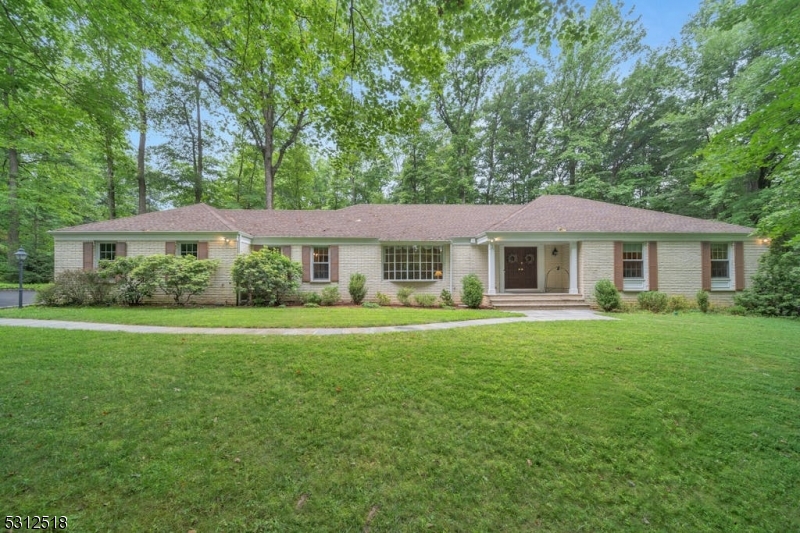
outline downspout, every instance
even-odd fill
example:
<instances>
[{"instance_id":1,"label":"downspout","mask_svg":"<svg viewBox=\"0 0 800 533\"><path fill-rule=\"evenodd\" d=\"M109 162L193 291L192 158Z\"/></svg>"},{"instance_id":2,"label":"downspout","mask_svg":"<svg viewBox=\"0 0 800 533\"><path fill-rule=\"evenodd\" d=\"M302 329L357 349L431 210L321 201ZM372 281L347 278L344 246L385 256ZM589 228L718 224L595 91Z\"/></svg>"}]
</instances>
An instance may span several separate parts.
<instances>
[{"instance_id":1,"label":"downspout","mask_svg":"<svg viewBox=\"0 0 800 533\"><path fill-rule=\"evenodd\" d=\"M449 274L449 290L452 296L454 291L453 282L453 263L452 254L453 244L451 239L448 250Z\"/></svg>"}]
</instances>

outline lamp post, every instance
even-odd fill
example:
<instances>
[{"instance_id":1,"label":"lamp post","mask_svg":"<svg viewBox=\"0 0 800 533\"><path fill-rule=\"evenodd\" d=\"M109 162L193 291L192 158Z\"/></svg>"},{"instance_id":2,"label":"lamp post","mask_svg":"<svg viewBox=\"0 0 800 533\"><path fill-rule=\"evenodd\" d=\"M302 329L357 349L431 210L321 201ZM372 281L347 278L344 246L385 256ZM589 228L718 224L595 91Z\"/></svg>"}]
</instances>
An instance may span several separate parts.
<instances>
[{"instance_id":1,"label":"lamp post","mask_svg":"<svg viewBox=\"0 0 800 533\"><path fill-rule=\"evenodd\" d=\"M28 255L21 246L18 251L14 254L17 259L18 263L19 273L19 308L23 308L23 265L28 256Z\"/></svg>"}]
</instances>

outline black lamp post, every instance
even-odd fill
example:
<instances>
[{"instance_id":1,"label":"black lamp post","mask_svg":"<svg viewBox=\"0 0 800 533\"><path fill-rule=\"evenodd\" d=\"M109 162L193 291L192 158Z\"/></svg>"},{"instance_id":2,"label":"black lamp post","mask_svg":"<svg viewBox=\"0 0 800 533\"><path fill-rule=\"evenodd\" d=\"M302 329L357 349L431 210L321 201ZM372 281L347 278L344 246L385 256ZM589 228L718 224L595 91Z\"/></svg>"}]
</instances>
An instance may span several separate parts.
<instances>
[{"instance_id":1,"label":"black lamp post","mask_svg":"<svg viewBox=\"0 0 800 533\"><path fill-rule=\"evenodd\" d=\"M18 263L19 273L19 308L23 308L23 265L28 256L28 255L21 246L18 251L14 254L17 259Z\"/></svg>"}]
</instances>

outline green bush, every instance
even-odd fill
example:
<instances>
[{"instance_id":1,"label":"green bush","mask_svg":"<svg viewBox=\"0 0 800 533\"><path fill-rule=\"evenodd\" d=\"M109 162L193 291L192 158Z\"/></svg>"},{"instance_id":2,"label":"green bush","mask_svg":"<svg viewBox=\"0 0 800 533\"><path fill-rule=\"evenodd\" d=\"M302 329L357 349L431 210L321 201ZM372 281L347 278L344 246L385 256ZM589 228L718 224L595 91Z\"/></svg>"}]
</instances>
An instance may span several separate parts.
<instances>
[{"instance_id":1,"label":"green bush","mask_svg":"<svg viewBox=\"0 0 800 533\"><path fill-rule=\"evenodd\" d=\"M709 293L703 290L701 290L696 293L696 299L698 307L703 313L708 313L710 306Z\"/></svg>"},{"instance_id":2,"label":"green bush","mask_svg":"<svg viewBox=\"0 0 800 533\"><path fill-rule=\"evenodd\" d=\"M301 299L302 303L306 304L310 303L317 304L318 307L321 304L322 300L319 294L315 292L306 292L301 294Z\"/></svg>"},{"instance_id":3,"label":"green bush","mask_svg":"<svg viewBox=\"0 0 800 533\"><path fill-rule=\"evenodd\" d=\"M668 306L668 297L665 293L657 291L646 291L638 294L637 298L637 302L640 308L655 313L662 313L666 311Z\"/></svg>"},{"instance_id":4,"label":"green bush","mask_svg":"<svg viewBox=\"0 0 800 533\"><path fill-rule=\"evenodd\" d=\"M744 307L740 305L736 305L726 308L726 312L732 315L741 316L743 316L747 314L747 309Z\"/></svg>"},{"instance_id":5,"label":"green bush","mask_svg":"<svg viewBox=\"0 0 800 533\"><path fill-rule=\"evenodd\" d=\"M468 308L479 308L483 300L483 296L484 288L479 278L474 274L469 274L462 279L462 285L461 300Z\"/></svg>"},{"instance_id":6,"label":"green bush","mask_svg":"<svg viewBox=\"0 0 800 533\"><path fill-rule=\"evenodd\" d=\"M391 303L391 298L387 295L383 293L377 291L376 295L377 303L381 306L389 306Z\"/></svg>"},{"instance_id":7,"label":"green bush","mask_svg":"<svg viewBox=\"0 0 800 533\"><path fill-rule=\"evenodd\" d=\"M285 298L298 289L302 275L302 267L299 263L293 262L287 257L274 250L265 248L246 255L241 255L236 258L232 269L232 279L247 305L259 304L272 306L281 304Z\"/></svg>"},{"instance_id":8,"label":"green bush","mask_svg":"<svg viewBox=\"0 0 800 533\"><path fill-rule=\"evenodd\" d=\"M609 280L603 279L598 281L595 285L594 291L595 299L598 305L603 311L608 312L620 309L622 305L622 301L616 286Z\"/></svg>"},{"instance_id":9,"label":"green bush","mask_svg":"<svg viewBox=\"0 0 800 533\"><path fill-rule=\"evenodd\" d=\"M338 304L341 300L341 296L337 285L330 285L325 287L322 291L321 298L321 305L328 306L332 306Z\"/></svg>"},{"instance_id":10,"label":"green bush","mask_svg":"<svg viewBox=\"0 0 800 533\"><path fill-rule=\"evenodd\" d=\"M149 273L154 273L159 289L172 298L176 304L181 305L187 304L192 296L200 294L210 287L212 273L218 268L218 260L200 260L191 255L177 256L169 255L155 255L146 257L142 265L143 270Z\"/></svg>"},{"instance_id":11,"label":"green bush","mask_svg":"<svg viewBox=\"0 0 800 533\"><path fill-rule=\"evenodd\" d=\"M411 302L410 298L413 293L413 289L408 287L404 287L399 289L397 293L397 298L400 303L404 306L411 306Z\"/></svg>"},{"instance_id":12,"label":"green bush","mask_svg":"<svg viewBox=\"0 0 800 533\"><path fill-rule=\"evenodd\" d=\"M741 293L735 296L735 303L744 308L747 312L768 316L775 316L796 317L800 316L800 248L790 249L777 241L772 244L772 248L761 257L758 269L752 280L752 285Z\"/></svg>"},{"instance_id":13,"label":"green bush","mask_svg":"<svg viewBox=\"0 0 800 533\"><path fill-rule=\"evenodd\" d=\"M312 302L308 302L304 304L305 309L306 308L319 308L320 306L320 304Z\"/></svg>"},{"instance_id":14,"label":"green bush","mask_svg":"<svg viewBox=\"0 0 800 533\"><path fill-rule=\"evenodd\" d=\"M118 257L113 260L101 260L99 266L99 275L115 283L117 299L126 305L140 305L144 299L152 296L158 287L157 270L145 265L146 258L142 255L132 257Z\"/></svg>"},{"instance_id":15,"label":"green bush","mask_svg":"<svg viewBox=\"0 0 800 533\"><path fill-rule=\"evenodd\" d=\"M370 302L364 302L361 307L373 309L375 308L379 308L381 307L378 303Z\"/></svg>"},{"instance_id":16,"label":"green bush","mask_svg":"<svg viewBox=\"0 0 800 533\"><path fill-rule=\"evenodd\" d=\"M440 295L441 307L455 307L455 303L453 299L450 291L446 289L442 289Z\"/></svg>"},{"instance_id":17,"label":"green bush","mask_svg":"<svg viewBox=\"0 0 800 533\"><path fill-rule=\"evenodd\" d=\"M114 285L94 271L68 270L59 274L51 287L41 291L37 296L37 301L44 305L59 306L109 305L115 301Z\"/></svg>"},{"instance_id":18,"label":"green bush","mask_svg":"<svg viewBox=\"0 0 800 533\"><path fill-rule=\"evenodd\" d=\"M678 295L669 297L667 308L670 312L674 312L683 311L687 310L691 308L691 304L685 296L681 295Z\"/></svg>"},{"instance_id":19,"label":"green bush","mask_svg":"<svg viewBox=\"0 0 800 533\"><path fill-rule=\"evenodd\" d=\"M355 305L360 305L364 300L367 294L366 281L366 275L359 273L355 273L351 275L348 287L348 290L352 300Z\"/></svg>"},{"instance_id":20,"label":"green bush","mask_svg":"<svg viewBox=\"0 0 800 533\"><path fill-rule=\"evenodd\" d=\"M436 296L429 294L419 294L414 296L415 303L420 306L426 308L434 307L436 303Z\"/></svg>"}]
</instances>

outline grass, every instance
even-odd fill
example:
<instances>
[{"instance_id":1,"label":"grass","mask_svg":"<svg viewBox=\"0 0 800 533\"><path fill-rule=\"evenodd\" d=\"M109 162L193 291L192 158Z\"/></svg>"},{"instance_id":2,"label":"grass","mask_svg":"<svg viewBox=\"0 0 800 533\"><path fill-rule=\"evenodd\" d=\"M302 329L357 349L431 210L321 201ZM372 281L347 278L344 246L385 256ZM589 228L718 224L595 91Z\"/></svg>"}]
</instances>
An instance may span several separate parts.
<instances>
[{"instance_id":1,"label":"grass","mask_svg":"<svg viewBox=\"0 0 800 533\"><path fill-rule=\"evenodd\" d=\"M363 327L419 324L503 317L521 316L520 314L488 310L469 310L465 309L449 310L392 307L370 308L348 307L325 307L313 308L297 307L275 308L219 307L189 307L183 308L161 307L105 307L57 308L36 306L19 309L0 309L0 318L26 318L142 325L197 327L279 328L294 327Z\"/></svg>"},{"instance_id":2,"label":"grass","mask_svg":"<svg viewBox=\"0 0 800 533\"><path fill-rule=\"evenodd\" d=\"M23 283L23 289L28 290L39 290L52 284L49 283ZM20 284L9 282L0 282L0 290L18 290Z\"/></svg>"},{"instance_id":3,"label":"grass","mask_svg":"<svg viewBox=\"0 0 800 533\"><path fill-rule=\"evenodd\" d=\"M197 337L0 328L0 508L12 515L68 515L71 531L459 531L800 531L800 359L799 322L726 316L620 315L616 321L511 324L451 331L339 337Z\"/></svg>"}]
</instances>

